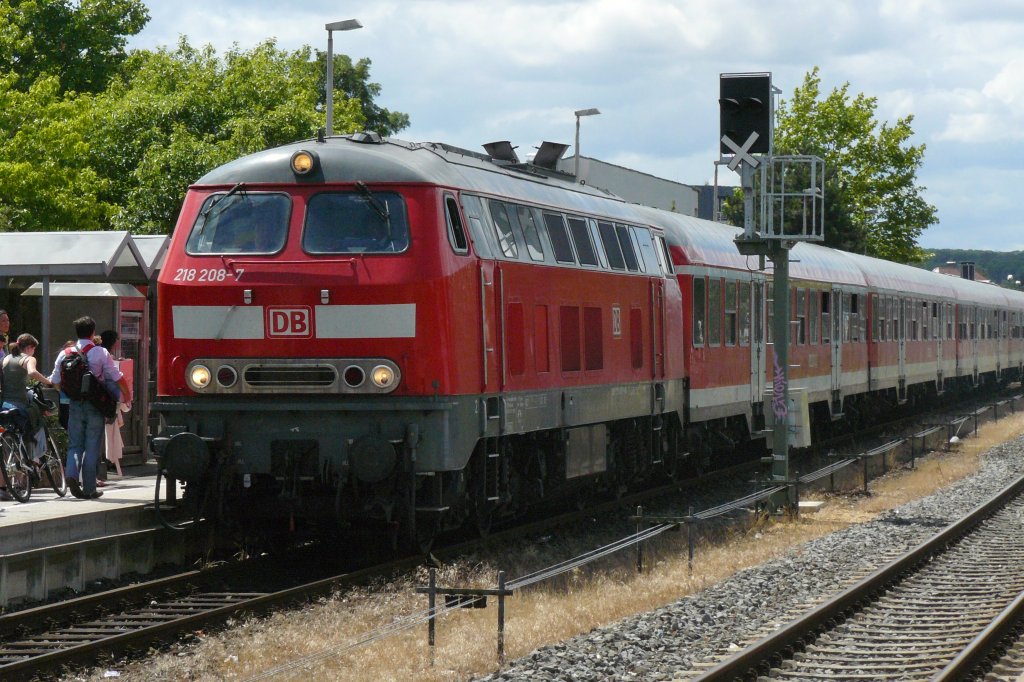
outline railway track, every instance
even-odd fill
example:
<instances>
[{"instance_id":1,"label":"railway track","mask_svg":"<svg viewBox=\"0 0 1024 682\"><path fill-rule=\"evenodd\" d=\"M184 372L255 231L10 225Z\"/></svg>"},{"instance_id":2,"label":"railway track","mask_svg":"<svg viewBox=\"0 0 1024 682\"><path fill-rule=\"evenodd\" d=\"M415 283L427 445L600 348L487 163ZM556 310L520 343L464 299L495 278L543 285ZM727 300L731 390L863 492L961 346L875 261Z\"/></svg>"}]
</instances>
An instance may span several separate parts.
<instances>
[{"instance_id":1,"label":"railway track","mask_svg":"<svg viewBox=\"0 0 1024 682\"><path fill-rule=\"evenodd\" d=\"M421 563L421 557L410 557L357 570L340 573L321 570L320 574L303 582L291 570L305 562L289 558L287 576L275 584L269 579L266 589L253 590L253 575L272 576L278 568L272 559L265 558L238 565L203 571L191 571L162 579L0 616L0 679L24 679L71 664L95 661L102 655L147 648L185 633L244 614L263 613L400 571L410 569ZM485 538L453 544L435 552L444 561L491 544L499 544L599 515L634 509L637 504L684 489L711 486L725 478L746 476L760 465L756 462L746 462L688 481L652 488L582 509L500 530Z\"/></svg>"},{"instance_id":2,"label":"railway track","mask_svg":"<svg viewBox=\"0 0 1024 682\"><path fill-rule=\"evenodd\" d=\"M702 674L697 680L753 679L766 680L899 680L964 679L973 661L984 660L988 653L979 636L1007 618L1003 611L1024 592L1024 544L1019 540L1024 532L1024 476L962 520L833 598Z\"/></svg>"}]
</instances>

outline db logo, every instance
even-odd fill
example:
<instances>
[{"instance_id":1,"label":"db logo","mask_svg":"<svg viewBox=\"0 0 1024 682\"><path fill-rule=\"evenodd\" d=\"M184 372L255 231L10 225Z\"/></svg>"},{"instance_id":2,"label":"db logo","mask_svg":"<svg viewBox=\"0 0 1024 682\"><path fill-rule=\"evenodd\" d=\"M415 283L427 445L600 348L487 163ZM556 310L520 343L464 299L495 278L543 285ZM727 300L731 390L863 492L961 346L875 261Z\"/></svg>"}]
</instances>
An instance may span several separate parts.
<instances>
[{"instance_id":1,"label":"db logo","mask_svg":"<svg viewBox=\"0 0 1024 682\"><path fill-rule=\"evenodd\" d=\"M269 337L292 337L311 338L312 332L311 311L309 307L287 308L267 307L267 328Z\"/></svg>"}]
</instances>

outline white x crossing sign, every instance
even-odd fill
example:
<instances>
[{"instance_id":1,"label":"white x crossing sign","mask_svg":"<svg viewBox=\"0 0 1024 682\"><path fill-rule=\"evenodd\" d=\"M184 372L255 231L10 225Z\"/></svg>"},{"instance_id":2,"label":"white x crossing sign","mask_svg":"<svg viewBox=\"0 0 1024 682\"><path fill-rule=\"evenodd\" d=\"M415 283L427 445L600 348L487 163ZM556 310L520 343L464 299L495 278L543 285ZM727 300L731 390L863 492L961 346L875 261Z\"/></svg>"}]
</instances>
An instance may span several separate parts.
<instances>
[{"instance_id":1,"label":"white x crossing sign","mask_svg":"<svg viewBox=\"0 0 1024 682\"><path fill-rule=\"evenodd\" d=\"M748 152L757 140L759 136L757 132L752 132L742 146L738 145L727 136L723 135L721 139L722 144L729 148L734 154L733 159L727 164L730 170L735 171L741 162L745 162L755 169L761 162Z\"/></svg>"}]
</instances>

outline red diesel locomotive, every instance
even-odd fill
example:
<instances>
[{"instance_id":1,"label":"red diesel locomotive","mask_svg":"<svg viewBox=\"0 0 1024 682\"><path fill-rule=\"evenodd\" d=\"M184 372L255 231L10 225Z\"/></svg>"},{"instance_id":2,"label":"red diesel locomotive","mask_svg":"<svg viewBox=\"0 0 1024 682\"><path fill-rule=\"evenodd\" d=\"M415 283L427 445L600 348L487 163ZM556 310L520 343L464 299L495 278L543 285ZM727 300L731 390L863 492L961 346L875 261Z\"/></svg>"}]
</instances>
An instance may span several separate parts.
<instances>
[{"instance_id":1,"label":"red diesel locomotive","mask_svg":"<svg viewBox=\"0 0 1024 682\"><path fill-rule=\"evenodd\" d=\"M189 189L158 284L158 451L168 475L187 481L186 495L206 517L310 519L344 528L379 522L397 539L422 547L440 530L469 524L484 532L495 518L512 516L540 502L599 491L619 492L644 477L676 474L684 465L747 445L766 429L763 402L772 380L771 273L759 272L735 248L735 228L631 204L549 168L509 162L440 144L412 144L363 133L301 142L244 157L212 171ZM827 427L837 419L866 420L882 410L958 388L1019 377L1024 355L1024 294L804 243L793 249L791 386L809 416L800 433Z\"/></svg>"}]
</instances>

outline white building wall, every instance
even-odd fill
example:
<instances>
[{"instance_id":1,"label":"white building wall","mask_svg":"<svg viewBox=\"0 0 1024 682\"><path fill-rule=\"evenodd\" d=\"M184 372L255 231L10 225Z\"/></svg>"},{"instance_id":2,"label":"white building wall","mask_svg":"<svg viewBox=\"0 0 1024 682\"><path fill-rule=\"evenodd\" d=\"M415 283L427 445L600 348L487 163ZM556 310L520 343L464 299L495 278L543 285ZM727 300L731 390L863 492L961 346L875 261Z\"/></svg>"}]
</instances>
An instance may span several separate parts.
<instances>
[{"instance_id":1,"label":"white building wall","mask_svg":"<svg viewBox=\"0 0 1024 682\"><path fill-rule=\"evenodd\" d=\"M698 191L690 186L587 157L580 157L580 179L589 186L609 191L630 202L692 216L696 216L698 212ZM560 160L557 169L571 174L574 170L574 158L570 156Z\"/></svg>"}]
</instances>

